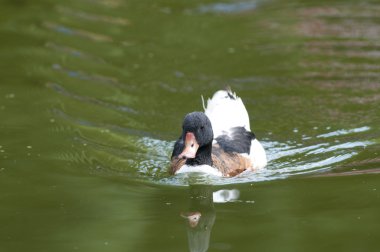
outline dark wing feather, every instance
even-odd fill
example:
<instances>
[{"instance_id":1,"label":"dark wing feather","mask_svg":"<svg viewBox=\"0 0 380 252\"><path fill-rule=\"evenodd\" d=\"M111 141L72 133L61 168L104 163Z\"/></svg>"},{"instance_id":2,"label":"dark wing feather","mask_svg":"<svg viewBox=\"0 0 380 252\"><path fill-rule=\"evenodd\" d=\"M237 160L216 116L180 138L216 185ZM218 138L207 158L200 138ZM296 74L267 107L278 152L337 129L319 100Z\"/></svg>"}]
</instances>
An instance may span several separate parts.
<instances>
[{"instance_id":1,"label":"dark wing feather","mask_svg":"<svg viewBox=\"0 0 380 252\"><path fill-rule=\"evenodd\" d=\"M251 145L251 141L256 138L255 137L254 133L248 131L243 127L233 127L235 128L231 128L229 134L226 134L219 136L215 139L221 148L226 152L231 153L235 152L236 153L245 153L249 154Z\"/></svg>"}]
</instances>

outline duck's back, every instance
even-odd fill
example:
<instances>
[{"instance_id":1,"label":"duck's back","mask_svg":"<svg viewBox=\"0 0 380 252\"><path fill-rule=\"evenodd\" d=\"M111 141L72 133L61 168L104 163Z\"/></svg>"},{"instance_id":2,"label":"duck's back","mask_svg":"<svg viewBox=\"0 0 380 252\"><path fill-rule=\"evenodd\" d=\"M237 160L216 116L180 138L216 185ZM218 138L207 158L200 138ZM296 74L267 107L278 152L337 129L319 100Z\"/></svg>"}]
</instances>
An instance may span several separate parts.
<instances>
[{"instance_id":1,"label":"duck's back","mask_svg":"<svg viewBox=\"0 0 380 252\"><path fill-rule=\"evenodd\" d=\"M249 117L246 109L240 97L239 97L229 89L217 91L212 98L207 100L207 106L205 109L205 113L211 122L214 134L214 141L215 149L219 148L225 152L225 154L234 155L236 160L238 159L239 165L234 165L234 169L242 169L242 165L247 166L251 169L259 169L264 167L267 163L265 150L255 136L251 131ZM251 162L249 163L245 162L247 158ZM215 163L214 157L213 160L216 167L218 162ZM240 153L240 156L235 155Z\"/></svg>"}]
</instances>

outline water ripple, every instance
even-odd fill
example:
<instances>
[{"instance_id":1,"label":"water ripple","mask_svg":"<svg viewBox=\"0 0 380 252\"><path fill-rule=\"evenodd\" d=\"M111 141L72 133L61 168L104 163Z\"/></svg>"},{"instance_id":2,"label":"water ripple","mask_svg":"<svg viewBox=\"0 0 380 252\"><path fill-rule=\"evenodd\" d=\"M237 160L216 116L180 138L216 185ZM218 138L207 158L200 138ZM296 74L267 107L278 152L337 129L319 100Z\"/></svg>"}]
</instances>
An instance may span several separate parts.
<instances>
[{"instance_id":1,"label":"water ripple","mask_svg":"<svg viewBox=\"0 0 380 252\"><path fill-rule=\"evenodd\" d=\"M55 63L56 64L52 64L52 69L66 74L66 75L70 77L75 78L82 80L90 81L93 83L98 83L111 86L116 87L119 89L127 89L124 87L128 85L119 82L117 78L99 75L100 74L92 75L94 74L89 74L79 70L75 70L67 68L64 67L59 64ZM132 89L128 86L128 90Z\"/></svg>"},{"instance_id":2,"label":"water ripple","mask_svg":"<svg viewBox=\"0 0 380 252\"><path fill-rule=\"evenodd\" d=\"M343 129L328 133L322 134L317 136L317 138L326 138L334 136L338 136L345 135L353 133L357 133L366 131L370 130L370 127L366 126L363 126L363 127L351 129L347 130Z\"/></svg>"},{"instance_id":3,"label":"water ripple","mask_svg":"<svg viewBox=\"0 0 380 252\"><path fill-rule=\"evenodd\" d=\"M125 106L120 106L109 103L106 102L92 97L83 96L69 92L62 86L56 83L47 83L46 86L51 89L60 94L71 98L79 101L93 104L119 111L124 112L130 113L137 114L137 111L129 107Z\"/></svg>"},{"instance_id":4,"label":"water ripple","mask_svg":"<svg viewBox=\"0 0 380 252\"><path fill-rule=\"evenodd\" d=\"M105 63L105 60L97 56L91 55L89 54L74 48L63 45L58 44L51 42L47 42L45 45L45 47L53 50L57 52L63 53L69 55L83 59L94 61L94 60L101 63ZM59 64L55 64L53 65L57 65Z\"/></svg>"},{"instance_id":5,"label":"water ripple","mask_svg":"<svg viewBox=\"0 0 380 252\"><path fill-rule=\"evenodd\" d=\"M150 179L155 183L184 186L190 183L224 184L247 183L287 178L291 176L326 172L346 162L359 153L364 148L375 143L368 141L354 141L343 143L318 143L308 146L296 142L292 143L282 143L274 141L262 141L267 152L269 163L266 168L255 172L245 172L233 178L220 178L207 175L184 174L168 177L167 172L167 168L169 165L169 158L174 142L170 142L148 138L143 138L140 142L148 151L150 157L149 161L140 163L139 172L149 171ZM369 127L365 126L358 128L334 131L330 136L336 136L348 134L361 133L369 130ZM311 139L320 139L320 137L311 137ZM303 157L310 156L306 159ZM154 156L159 157L155 159Z\"/></svg>"},{"instance_id":6,"label":"water ripple","mask_svg":"<svg viewBox=\"0 0 380 252\"><path fill-rule=\"evenodd\" d=\"M242 12L255 10L257 6L257 3L252 1L246 1L248 2L244 2L224 3L217 3L213 4L203 5L199 7L199 12L204 13L216 13L227 14L238 13Z\"/></svg>"},{"instance_id":7,"label":"water ripple","mask_svg":"<svg viewBox=\"0 0 380 252\"><path fill-rule=\"evenodd\" d=\"M84 30L69 27L59 24L52 22L44 22L43 25L47 28L63 34L72 36L76 36L92 40L98 42L112 42L113 40L112 38L106 35L94 33Z\"/></svg>"},{"instance_id":8,"label":"water ripple","mask_svg":"<svg viewBox=\"0 0 380 252\"><path fill-rule=\"evenodd\" d=\"M91 13L76 10L63 6L57 6L56 8L59 13L63 14L68 15L79 18L84 20L100 22L112 24L117 25L121 25L125 26L130 24L130 21L124 18L120 18L116 17L102 15L96 14L89 14Z\"/></svg>"}]
</instances>

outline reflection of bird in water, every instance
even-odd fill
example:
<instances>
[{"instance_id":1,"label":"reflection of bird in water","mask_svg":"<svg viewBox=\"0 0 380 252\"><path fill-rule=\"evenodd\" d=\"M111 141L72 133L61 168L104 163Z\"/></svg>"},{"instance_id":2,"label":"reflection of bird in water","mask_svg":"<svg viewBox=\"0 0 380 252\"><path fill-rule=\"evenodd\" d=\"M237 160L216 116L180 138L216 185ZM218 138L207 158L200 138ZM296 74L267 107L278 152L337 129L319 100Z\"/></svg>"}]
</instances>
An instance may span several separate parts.
<instances>
[{"instance_id":1,"label":"reflection of bird in water","mask_svg":"<svg viewBox=\"0 0 380 252\"><path fill-rule=\"evenodd\" d=\"M181 216L187 218L187 232L189 247L190 252L204 252L208 250L211 231L215 221L215 211L213 203L213 194L211 186L203 185L197 185L195 186L190 186L190 200L189 211L185 213L181 213Z\"/></svg>"},{"instance_id":2,"label":"reflection of bird in water","mask_svg":"<svg viewBox=\"0 0 380 252\"><path fill-rule=\"evenodd\" d=\"M195 228L197 226L201 216L201 213L199 212L190 212L188 213L181 213L181 216L188 219L189 224L191 228Z\"/></svg>"},{"instance_id":3,"label":"reflection of bird in water","mask_svg":"<svg viewBox=\"0 0 380 252\"><path fill-rule=\"evenodd\" d=\"M221 203L232 202L238 200L240 194L239 190L235 189L231 189L233 190L219 190L213 193L213 202L216 203Z\"/></svg>"},{"instance_id":4,"label":"reflection of bird in water","mask_svg":"<svg viewBox=\"0 0 380 252\"><path fill-rule=\"evenodd\" d=\"M181 216L187 220L187 230L189 249L192 252L204 252L208 250L211 232L213 225L214 225L216 216L214 206L214 202L219 203L229 202L238 199L239 195L239 190L220 190L213 193L211 185L194 185L190 187L190 200L189 211L181 213Z\"/></svg>"}]
</instances>

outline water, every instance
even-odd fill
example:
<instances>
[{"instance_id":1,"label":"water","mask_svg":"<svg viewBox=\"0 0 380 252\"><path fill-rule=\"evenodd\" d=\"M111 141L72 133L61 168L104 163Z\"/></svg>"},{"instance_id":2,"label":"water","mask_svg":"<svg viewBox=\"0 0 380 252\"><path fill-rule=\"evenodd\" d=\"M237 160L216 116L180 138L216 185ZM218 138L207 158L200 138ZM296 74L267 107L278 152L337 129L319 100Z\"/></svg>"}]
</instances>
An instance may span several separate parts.
<instances>
[{"instance_id":1,"label":"water","mask_svg":"<svg viewBox=\"0 0 380 252\"><path fill-rule=\"evenodd\" d=\"M0 251L7 251L334 251L377 251L379 246L380 200L380 116L379 17L380 1L332 1L158 1L86 0L61 2L42 0L38 1L1 1L0 16L0 224ZM269 162L267 169L256 173L245 173L233 179L198 176L168 176L167 171L172 145L180 133L182 119L187 112L202 110L201 95L207 97L228 84L243 100L250 115L251 126L267 151Z\"/></svg>"}]
</instances>

